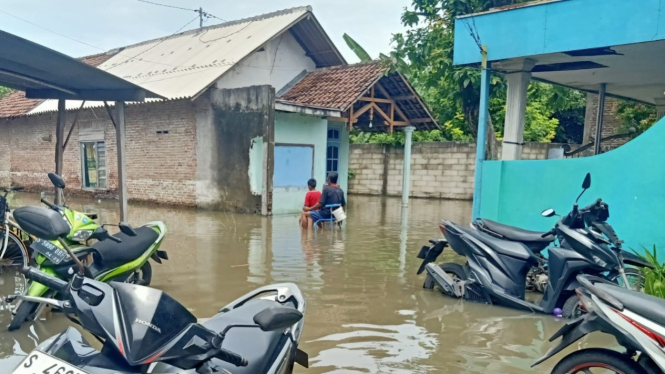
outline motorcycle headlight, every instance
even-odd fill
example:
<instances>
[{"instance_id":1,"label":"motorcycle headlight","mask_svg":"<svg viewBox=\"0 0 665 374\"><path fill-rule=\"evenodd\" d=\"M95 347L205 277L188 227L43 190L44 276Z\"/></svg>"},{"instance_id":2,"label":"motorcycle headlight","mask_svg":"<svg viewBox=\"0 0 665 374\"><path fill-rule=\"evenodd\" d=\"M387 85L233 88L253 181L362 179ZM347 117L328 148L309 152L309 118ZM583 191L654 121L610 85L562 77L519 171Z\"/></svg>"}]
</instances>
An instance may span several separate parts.
<instances>
[{"instance_id":1,"label":"motorcycle headlight","mask_svg":"<svg viewBox=\"0 0 665 374\"><path fill-rule=\"evenodd\" d=\"M93 234L93 230L79 230L73 235L72 240L77 241L86 241Z\"/></svg>"}]
</instances>

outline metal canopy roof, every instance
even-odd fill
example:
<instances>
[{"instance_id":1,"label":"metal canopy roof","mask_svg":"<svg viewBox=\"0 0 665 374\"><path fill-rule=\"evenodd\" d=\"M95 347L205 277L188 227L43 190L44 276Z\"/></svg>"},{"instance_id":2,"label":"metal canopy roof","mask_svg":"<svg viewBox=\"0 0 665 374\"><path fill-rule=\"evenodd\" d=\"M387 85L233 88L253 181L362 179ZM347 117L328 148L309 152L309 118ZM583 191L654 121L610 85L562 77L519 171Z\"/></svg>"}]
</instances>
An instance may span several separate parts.
<instances>
[{"instance_id":1,"label":"metal canopy roof","mask_svg":"<svg viewBox=\"0 0 665 374\"><path fill-rule=\"evenodd\" d=\"M525 58L537 61L533 71L533 79L570 87L589 92L597 92L600 83L606 83L608 95L654 104L656 99L665 98L665 76L661 67L665 52L665 0L634 1L614 0L547 0L460 17L456 20L455 51L454 61L456 65L477 65L482 59L478 43L488 47L488 59L492 64L492 70L504 73L519 71Z\"/></svg>"},{"instance_id":2,"label":"metal canopy roof","mask_svg":"<svg viewBox=\"0 0 665 374\"><path fill-rule=\"evenodd\" d=\"M0 30L0 85L5 86L26 92L26 97L40 99L95 100L122 101L142 101L146 98L162 98L156 94L116 76L91 66L85 63L53 50Z\"/></svg>"}]
</instances>

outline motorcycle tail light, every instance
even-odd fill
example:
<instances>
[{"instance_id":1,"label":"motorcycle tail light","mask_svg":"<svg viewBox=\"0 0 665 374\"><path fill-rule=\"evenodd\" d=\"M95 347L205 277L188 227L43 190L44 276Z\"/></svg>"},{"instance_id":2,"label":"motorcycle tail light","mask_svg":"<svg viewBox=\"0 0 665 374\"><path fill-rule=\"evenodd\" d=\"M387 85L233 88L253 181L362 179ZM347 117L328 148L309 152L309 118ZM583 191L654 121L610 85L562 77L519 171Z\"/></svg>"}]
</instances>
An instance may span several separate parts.
<instances>
[{"instance_id":1,"label":"motorcycle tail light","mask_svg":"<svg viewBox=\"0 0 665 374\"><path fill-rule=\"evenodd\" d=\"M611 309L615 312L621 317L643 333L658 344L661 348L665 348L665 338L659 334L651 330L645 326L632 319L619 311L614 309Z\"/></svg>"},{"instance_id":2,"label":"motorcycle tail light","mask_svg":"<svg viewBox=\"0 0 665 374\"><path fill-rule=\"evenodd\" d=\"M445 226L442 224L440 224L439 227L442 233L445 235L446 231Z\"/></svg>"}]
</instances>

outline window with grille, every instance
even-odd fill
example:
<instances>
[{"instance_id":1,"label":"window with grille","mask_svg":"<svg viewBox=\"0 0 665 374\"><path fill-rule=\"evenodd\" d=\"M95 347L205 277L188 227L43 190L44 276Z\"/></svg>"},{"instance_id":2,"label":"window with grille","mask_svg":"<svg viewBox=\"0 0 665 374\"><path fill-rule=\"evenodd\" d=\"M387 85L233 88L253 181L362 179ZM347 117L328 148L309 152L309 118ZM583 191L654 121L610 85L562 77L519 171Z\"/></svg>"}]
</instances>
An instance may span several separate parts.
<instances>
[{"instance_id":1,"label":"window with grille","mask_svg":"<svg viewBox=\"0 0 665 374\"><path fill-rule=\"evenodd\" d=\"M340 131L337 129L328 129L327 144L326 169L326 175L331 171L338 172L339 168L339 157L340 135Z\"/></svg>"}]
</instances>

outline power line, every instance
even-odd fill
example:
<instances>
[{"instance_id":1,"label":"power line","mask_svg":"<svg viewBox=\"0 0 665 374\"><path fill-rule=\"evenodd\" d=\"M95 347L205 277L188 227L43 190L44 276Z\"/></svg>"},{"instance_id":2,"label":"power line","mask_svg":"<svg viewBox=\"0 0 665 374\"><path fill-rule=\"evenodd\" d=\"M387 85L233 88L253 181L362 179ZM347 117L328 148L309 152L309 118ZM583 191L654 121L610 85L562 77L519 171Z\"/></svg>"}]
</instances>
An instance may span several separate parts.
<instances>
[{"instance_id":1,"label":"power line","mask_svg":"<svg viewBox=\"0 0 665 374\"><path fill-rule=\"evenodd\" d=\"M114 68L124 64L131 60L132 60L141 55L153 49L171 37L177 34L197 19L200 17L198 16L197 16L180 28L175 32L169 36L163 38L152 46L141 52L135 55L120 63L110 67L106 70L108 71Z\"/></svg>"},{"instance_id":2,"label":"power line","mask_svg":"<svg viewBox=\"0 0 665 374\"><path fill-rule=\"evenodd\" d=\"M146 0L137 0L137 1L158 6L187 11L191 11L199 13L200 23L201 28L203 23L204 17L205 19L214 18L226 22L226 20L204 11L202 8L196 9L187 8L169 5Z\"/></svg>"},{"instance_id":3,"label":"power line","mask_svg":"<svg viewBox=\"0 0 665 374\"><path fill-rule=\"evenodd\" d=\"M24 22L54 34L67 39L96 49L105 52L109 51L108 50L70 37L66 35L57 32L41 26L28 20L22 18L14 15L0 9L0 13L3 13ZM178 67L187 68L188 66L175 65L166 63L147 60L142 60L144 61L160 65L163 65L173 67ZM123 55L123 52L118 52L117 55ZM188 24L192 22L191 20ZM87 57L86 55L82 57Z\"/></svg>"},{"instance_id":4,"label":"power line","mask_svg":"<svg viewBox=\"0 0 665 374\"><path fill-rule=\"evenodd\" d=\"M0 10L0 12L19 20L37 27L44 30L65 38L78 43L97 49L97 50L106 51L106 50L90 44L70 37L52 30L48 29L30 21L14 15L2 10Z\"/></svg>"},{"instance_id":5,"label":"power line","mask_svg":"<svg viewBox=\"0 0 665 374\"><path fill-rule=\"evenodd\" d=\"M146 3L159 6L166 7L170 8L183 10L190 11L199 12L199 10L195 9L186 8L180 7L164 4L154 2L145 0L137 0L137 1Z\"/></svg>"}]
</instances>

